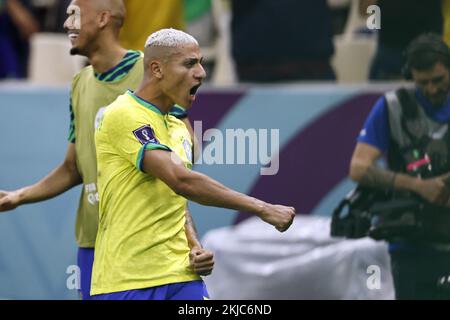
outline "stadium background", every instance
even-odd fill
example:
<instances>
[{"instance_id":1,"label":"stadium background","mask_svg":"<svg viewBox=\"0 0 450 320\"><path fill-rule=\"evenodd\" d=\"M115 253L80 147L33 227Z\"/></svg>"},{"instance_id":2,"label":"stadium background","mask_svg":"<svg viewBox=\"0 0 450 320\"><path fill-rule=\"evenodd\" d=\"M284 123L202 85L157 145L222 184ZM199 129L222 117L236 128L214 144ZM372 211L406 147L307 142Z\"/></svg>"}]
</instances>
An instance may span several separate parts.
<instances>
[{"instance_id":1,"label":"stadium background","mask_svg":"<svg viewBox=\"0 0 450 320\"><path fill-rule=\"evenodd\" d=\"M199 38L207 68L215 66L208 79L209 84L202 87L190 115L191 121L202 120L203 132L210 128L217 128L224 134L226 129L278 129L280 136L279 172L273 176L260 176L260 165L196 165L195 169L208 175L234 189L273 202L295 206L299 214L329 217L336 204L355 185L347 178L350 157L363 122L374 102L385 91L400 86L399 82L376 84L368 82L369 67L377 45L376 33L366 29L366 18L359 15L358 4L373 1L353 0L326 0L334 13L333 33L334 55L331 62L336 73L336 82L297 83L272 85L255 85L238 83L230 59L230 0L184 0L195 5L186 12L188 30ZM0 82L0 189L10 190L36 182L62 161L66 150L69 121L69 100L70 78L86 61L68 56L69 45L65 34L36 33L30 43L32 50L29 68L29 78L17 81ZM77 248L74 234L75 216L80 191L78 187L51 200L21 207L10 213L0 214L0 299L78 299L77 292L66 287L73 277ZM223 228L232 226L248 217L245 213L191 204L190 208L201 237ZM443 15L445 19L445 39L450 43L450 0L443 0ZM60 30L65 17L65 5L69 0L30 1L40 3L60 2L62 17L53 21L54 32ZM322 26L325 19L312 16L306 9L300 12L292 11L296 17L310 27L308 18ZM365 269L360 259L346 261L362 270L363 280L358 285L365 285ZM313 27L294 35L305 34L316 40ZM281 284L298 281L302 285L302 279L289 279L288 273ZM312 287L321 282L305 273ZM302 0L312 6L326 1ZM348 264L339 261L337 268L350 269ZM332 285L326 283L322 289L331 292ZM356 292L351 297L362 298L361 292ZM217 279L221 281L241 280L237 276L233 279ZM411 10L403 10L404 14L414 16ZM280 288L288 293L296 288ZM245 291L245 283L240 282L241 291ZM399 18L395 20L407 23L407 19ZM334 289L340 293L341 288L338 284ZM232 260L241 253L235 251ZM217 257L216 261L223 261L223 256ZM368 251L363 246L359 253ZM0 8L6 1L0 0ZM348 281L342 276L341 283ZM319 260L317 271L321 272Z\"/></svg>"}]
</instances>

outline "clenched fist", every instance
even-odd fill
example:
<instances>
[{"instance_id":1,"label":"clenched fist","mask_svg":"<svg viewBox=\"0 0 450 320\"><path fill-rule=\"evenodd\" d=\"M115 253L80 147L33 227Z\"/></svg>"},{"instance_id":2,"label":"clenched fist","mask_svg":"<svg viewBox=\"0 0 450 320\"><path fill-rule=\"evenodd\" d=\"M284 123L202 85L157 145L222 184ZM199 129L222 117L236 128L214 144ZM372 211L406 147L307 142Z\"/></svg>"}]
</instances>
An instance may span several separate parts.
<instances>
[{"instance_id":1,"label":"clenched fist","mask_svg":"<svg viewBox=\"0 0 450 320\"><path fill-rule=\"evenodd\" d=\"M295 216L295 208L281 205L266 204L263 209L259 216L264 221L274 226L278 231L283 232L289 228L292 223Z\"/></svg>"},{"instance_id":2,"label":"clenched fist","mask_svg":"<svg viewBox=\"0 0 450 320\"><path fill-rule=\"evenodd\" d=\"M212 252L208 250L199 247L195 247L191 249L189 254L189 258L191 266L195 273L201 276L206 276L212 273L213 268L214 264L214 256Z\"/></svg>"}]
</instances>

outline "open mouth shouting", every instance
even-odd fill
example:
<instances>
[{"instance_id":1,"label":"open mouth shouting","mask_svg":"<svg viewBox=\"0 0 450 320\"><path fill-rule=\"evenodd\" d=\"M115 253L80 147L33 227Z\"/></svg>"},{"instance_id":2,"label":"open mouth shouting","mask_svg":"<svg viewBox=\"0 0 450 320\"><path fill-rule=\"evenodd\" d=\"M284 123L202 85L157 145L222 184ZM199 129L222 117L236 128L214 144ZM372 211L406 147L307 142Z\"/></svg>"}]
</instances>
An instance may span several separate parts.
<instances>
[{"instance_id":1,"label":"open mouth shouting","mask_svg":"<svg viewBox=\"0 0 450 320\"><path fill-rule=\"evenodd\" d=\"M199 88L202 84L203 83L200 83L196 85L191 88L189 94L190 92L190 97L192 101L195 101L197 92Z\"/></svg>"}]
</instances>

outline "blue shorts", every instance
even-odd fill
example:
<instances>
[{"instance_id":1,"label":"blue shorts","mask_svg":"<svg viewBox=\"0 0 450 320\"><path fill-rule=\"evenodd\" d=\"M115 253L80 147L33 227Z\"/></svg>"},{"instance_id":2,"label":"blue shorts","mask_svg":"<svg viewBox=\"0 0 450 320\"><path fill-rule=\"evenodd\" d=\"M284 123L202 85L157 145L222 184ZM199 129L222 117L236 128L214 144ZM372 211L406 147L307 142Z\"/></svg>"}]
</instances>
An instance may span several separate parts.
<instances>
[{"instance_id":1,"label":"blue shorts","mask_svg":"<svg viewBox=\"0 0 450 320\"><path fill-rule=\"evenodd\" d=\"M80 270L80 284L81 288L79 290L82 300L91 300L90 292L91 280L92 271L94 258L94 248L78 248L77 263Z\"/></svg>"},{"instance_id":2,"label":"blue shorts","mask_svg":"<svg viewBox=\"0 0 450 320\"><path fill-rule=\"evenodd\" d=\"M209 300L209 295L203 281L199 280L200 281L194 281L175 283L149 288L103 294L92 296L92 300Z\"/></svg>"}]
</instances>

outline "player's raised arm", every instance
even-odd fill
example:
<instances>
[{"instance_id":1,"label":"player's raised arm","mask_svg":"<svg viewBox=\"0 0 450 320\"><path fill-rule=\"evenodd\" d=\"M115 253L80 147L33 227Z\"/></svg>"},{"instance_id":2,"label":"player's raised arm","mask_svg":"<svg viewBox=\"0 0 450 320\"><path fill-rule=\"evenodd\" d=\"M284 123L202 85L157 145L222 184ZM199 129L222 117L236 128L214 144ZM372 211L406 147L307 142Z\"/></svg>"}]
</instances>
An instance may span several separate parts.
<instances>
[{"instance_id":1,"label":"player's raised arm","mask_svg":"<svg viewBox=\"0 0 450 320\"><path fill-rule=\"evenodd\" d=\"M241 211L252 212L268 223L273 225L281 232L287 230L291 224L295 215L295 209L292 207L288 207L280 205L273 205L260 200L235 191L226 187L205 175L185 168L180 161L176 161L176 155L171 152L160 150L150 150L145 152L143 160L143 171L163 181L176 193L186 198L203 205L221 207Z\"/></svg>"}]
</instances>

